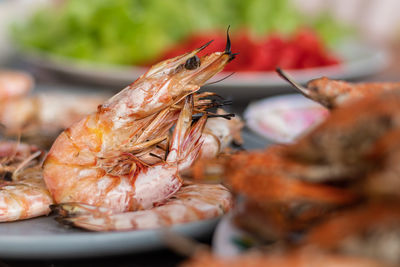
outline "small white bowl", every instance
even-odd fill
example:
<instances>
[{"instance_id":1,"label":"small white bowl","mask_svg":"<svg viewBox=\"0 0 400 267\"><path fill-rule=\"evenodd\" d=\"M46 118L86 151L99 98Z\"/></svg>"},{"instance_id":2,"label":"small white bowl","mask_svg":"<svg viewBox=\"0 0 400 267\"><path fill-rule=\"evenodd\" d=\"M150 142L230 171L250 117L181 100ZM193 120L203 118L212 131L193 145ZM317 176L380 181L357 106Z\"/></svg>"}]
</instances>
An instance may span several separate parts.
<instances>
[{"instance_id":1,"label":"small white bowl","mask_svg":"<svg viewBox=\"0 0 400 267\"><path fill-rule=\"evenodd\" d=\"M250 104L245 111L244 116L247 125L251 130L264 137L274 142L281 143L292 143L300 136L317 125L329 115L329 111L319 104L300 95L293 94L267 98Z\"/></svg>"}]
</instances>

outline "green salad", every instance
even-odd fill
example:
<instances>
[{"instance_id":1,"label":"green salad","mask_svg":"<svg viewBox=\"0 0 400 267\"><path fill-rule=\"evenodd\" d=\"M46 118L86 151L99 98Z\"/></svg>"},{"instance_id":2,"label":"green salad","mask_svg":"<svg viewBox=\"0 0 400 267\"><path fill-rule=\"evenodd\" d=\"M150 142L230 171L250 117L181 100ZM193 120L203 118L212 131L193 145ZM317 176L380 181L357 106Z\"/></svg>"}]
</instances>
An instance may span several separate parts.
<instances>
[{"instance_id":1,"label":"green salad","mask_svg":"<svg viewBox=\"0 0 400 267\"><path fill-rule=\"evenodd\" d=\"M232 29L245 29L249 31L255 36L264 36L271 32L291 33L300 26L308 25L315 29L327 43L331 44L343 37L348 32L346 28L334 21L328 16L323 16L316 19L309 19L295 10L288 0L228 0L90 0L68 0L49 7L41 8L24 24L14 25L13 30L13 37L22 49L34 49L65 57L105 63L132 65L145 64L152 61L167 49L193 33L215 30L225 30L229 24Z\"/></svg>"}]
</instances>

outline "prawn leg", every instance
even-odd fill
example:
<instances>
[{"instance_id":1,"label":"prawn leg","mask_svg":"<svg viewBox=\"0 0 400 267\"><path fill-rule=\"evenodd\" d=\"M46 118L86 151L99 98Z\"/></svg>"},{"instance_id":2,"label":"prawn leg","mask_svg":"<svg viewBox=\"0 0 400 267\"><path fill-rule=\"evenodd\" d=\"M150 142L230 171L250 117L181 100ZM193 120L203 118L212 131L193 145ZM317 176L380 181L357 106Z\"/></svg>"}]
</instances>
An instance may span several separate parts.
<instances>
[{"instance_id":1,"label":"prawn leg","mask_svg":"<svg viewBox=\"0 0 400 267\"><path fill-rule=\"evenodd\" d=\"M180 176L179 171L191 165L198 155L202 144L200 140L203 129L206 121L205 117L192 125L192 112L193 106L192 97L188 96L185 100L185 105L181 112L175 128L173 134L168 155L165 161L148 168L137 176L134 185L135 189L135 194L134 198L136 202L140 203L140 209L148 209L155 205L172 196L181 186L183 182Z\"/></svg>"}]
</instances>

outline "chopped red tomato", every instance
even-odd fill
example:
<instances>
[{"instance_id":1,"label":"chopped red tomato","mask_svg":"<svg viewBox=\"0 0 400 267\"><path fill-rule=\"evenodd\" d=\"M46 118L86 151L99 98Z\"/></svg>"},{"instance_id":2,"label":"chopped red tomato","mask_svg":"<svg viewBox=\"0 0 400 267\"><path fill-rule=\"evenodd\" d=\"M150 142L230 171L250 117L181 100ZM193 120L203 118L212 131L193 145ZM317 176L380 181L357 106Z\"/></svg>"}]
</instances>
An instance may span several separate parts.
<instances>
[{"instance_id":1,"label":"chopped red tomato","mask_svg":"<svg viewBox=\"0 0 400 267\"><path fill-rule=\"evenodd\" d=\"M276 33L269 35L267 38L258 40L251 38L249 34L245 32L241 32L235 35L231 36L232 44L232 51L240 54L231 63L226 66L225 71L270 71L278 67L286 69L302 69L339 64L340 60L335 56L328 52L321 39L312 30L306 29L300 29L289 38L284 38L280 35ZM224 51L226 40L224 35L216 32L214 33L193 35L180 44L165 52L161 59L171 58L192 50L201 46L211 40L214 40L212 44L201 52L199 56L216 51Z\"/></svg>"}]
</instances>

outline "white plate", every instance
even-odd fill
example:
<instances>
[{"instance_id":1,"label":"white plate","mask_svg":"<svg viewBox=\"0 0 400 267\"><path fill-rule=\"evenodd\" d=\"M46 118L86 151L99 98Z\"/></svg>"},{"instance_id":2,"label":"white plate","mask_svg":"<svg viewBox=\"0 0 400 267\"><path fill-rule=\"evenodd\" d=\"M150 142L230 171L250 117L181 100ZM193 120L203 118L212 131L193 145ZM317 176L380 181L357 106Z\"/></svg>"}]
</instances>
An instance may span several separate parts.
<instances>
[{"instance_id":1,"label":"white plate","mask_svg":"<svg viewBox=\"0 0 400 267\"><path fill-rule=\"evenodd\" d=\"M150 230L119 232L89 232L74 228L67 228L55 221L53 216L49 217L43 217L22 221L6 223L0 223L0 258L29 259L71 258L93 257L108 256L129 253L134 253L153 250L159 248L166 247L161 230ZM214 229L220 218L213 219L178 225L168 229L193 238L199 238L211 233ZM268 144L264 139L257 136L247 131L243 131L244 147L248 149L262 148Z\"/></svg>"},{"instance_id":2,"label":"white plate","mask_svg":"<svg viewBox=\"0 0 400 267\"><path fill-rule=\"evenodd\" d=\"M35 51L22 51L21 58L31 64L42 69L59 73L77 80L81 80L92 83L113 86L123 86L129 84L146 71L146 68L140 67L135 67L111 65L103 65L98 63L84 62ZM343 60L342 65L288 71L299 83L304 83L311 79L321 76L328 76L332 78L348 79L352 79L370 75L379 71L386 66L388 59L384 51L375 48L367 45L356 42L348 42L336 47L336 52ZM255 97L264 96L280 92L283 87L288 87L288 84L280 78L272 71L267 72L238 73L218 83L211 85L219 93L223 95L238 96L249 99ZM217 80L229 74L223 72L212 80Z\"/></svg>"},{"instance_id":3,"label":"white plate","mask_svg":"<svg viewBox=\"0 0 400 267\"><path fill-rule=\"evenodd\" d=\"M363 43L355 42L346 42L336 47L335 53L343 60L341 64L337 65L313 68L296 70L285 70L295 78L297 82L304 84L310 80L321 76L325 76L336 79L343 79L345 80L363 77L376 73L383 69L388 63L388 58L386 52L377 48L368 45ZM273 71L261 72L237 73L230 78L219 84L220 86L243 87L249 88L250 87L278 87L287 86L288 84Z\"/></svg>"},{"instance_id":4,"label":"white plate","mask_svg":"<svg viewBox=\"0 0 400 267\"><path fill-rule=\"evenodd\" d=\"M231 212L223 217L220 221L214 233L212 243L212 248L213 254L222 257L229 258L235 256L239 254L243 251L243 247L239 244L241 240L251 240L251 237L243 231L236 227L233 222L233 213Z\"/></svg>"},{"instance_id":5,"label":"white plate","mask_svg":"<svg viewBox=\"0 0 400 267\"><path fill-rule=\"evenodd\" d=\"M214 233L212 241L212 251L214 255L220 258L226 258L228 259L239 255L249 249L262 245L262 241L257 239L257 237L246 232L237 227L234 222L234 215L235 209L228 214L223 217L218 224Z\"/></svg>"},{"instance_id":6,"label":"white plate","mask_svg":"<svg viewBox=\"0 0 400 267\"><path fill-rule=\"evenodd\" d=\"M328 116L329 112L328 110L319 104L299 94L291 94L272 97L251 103L244 112L244 116L247 126L253 131L261 136L278 143L290 143L300 136L320 123Z\"/></svg>"},{"instance_id":7,"label":"white plate","mask_svg":"<svg viewBox=\"0 0 400 267\"><path fill-rule=\"evenodd\" d=\"M257 241L250 235L244 231L238 228L233 222L234 212L243 208L240 206L242 202L240 200L235 203L235 208L221 218L214 232L212 243L212 251L215 256L226 258L230 258L237 255L241 253L246 249L244 244L248 246L257 245ZM261 149L272 144L265 139L255 135L251 132L249 132L245 129L242 133L242 136L244 140L244 147L249 150L256 149Z\"/></svg>"},{"instance_id":8,"label":"white plate","mask_svg":"<svg viewBox=\"0 0 400 267\"><path fill-rule=\"evenodd\" d=\"M0 258L28 259L69 258L98 257L116 255L126 253L148 251L165 246L161 230L150 230L119 232L89 232L77 229L69 229L60 224L52 217L43 217L22 221L6 223L0 223ZM168 229L193 238L198 238L210 233L217 223L219 218L178 225Z\"/></svg>"}]
</instances>

